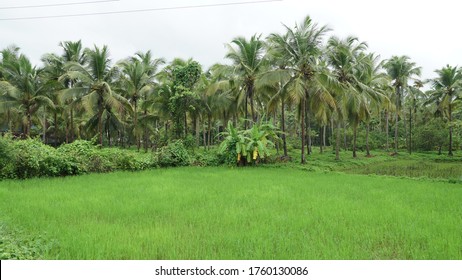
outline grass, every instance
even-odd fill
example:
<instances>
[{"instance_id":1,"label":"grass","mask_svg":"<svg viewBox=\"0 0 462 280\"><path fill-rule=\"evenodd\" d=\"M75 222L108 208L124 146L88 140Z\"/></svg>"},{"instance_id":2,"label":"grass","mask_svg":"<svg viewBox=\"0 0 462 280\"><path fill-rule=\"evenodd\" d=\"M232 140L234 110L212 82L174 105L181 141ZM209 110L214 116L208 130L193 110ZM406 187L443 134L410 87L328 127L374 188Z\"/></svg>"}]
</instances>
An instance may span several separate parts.
<instances>
[{"instance_id":1,"label":"grass","mask_svg":"<svg viewBox=\"0 0 462 280\"><path fill-rule=\"evenodd\" d=\"M292 168L189 168L163 169L132 173L122 172L74 177L0 182L0 220L10 227L19 227L30 234L46 236L52 246L42 252L41 258L50 259L462 259L462 185L438 181L346 174L334 172L309 172Z\"/></svg>"},{"instance_id":2,"label":"grass","mask_svg":"<svg viewBox=\"0 0 462 280\"><path fill-rule=\"evenodd\" d=\"M438 155L435 153L414 153L411 155L404 151L395 156L390 156L388 152L372 151L372 157L366 157L364 152L358 152L357 158L352 158L352 151L341 151L341 161L335 161L335 156L330 149L322 154L315 150L313 154L307 157L308 164L301 167L298 163L299 154L291 154L297 163L292 165L292 167L315 171L338 171L355 174L363 174L367 175L371 174L403 177L439 179L449 181L453 183L462 183L462 156L458 155L451 157L444 155Z\"/></svg>"},{"instance_id":3,"label":"grass","mask_svg":"<svg viewBox=\"0 0 462 280\"><path fill-rule=\"evenodd\" d=\"M407 159L404 159L396 161L389 161L363 166L360 168L353 168L349 167L344 169L345 172L360 174L372 174L394 176L419 177L436 178L446 178L452 182L462 182L462 167L461 162L441 162Z\"/></svg>"}]
</instances>

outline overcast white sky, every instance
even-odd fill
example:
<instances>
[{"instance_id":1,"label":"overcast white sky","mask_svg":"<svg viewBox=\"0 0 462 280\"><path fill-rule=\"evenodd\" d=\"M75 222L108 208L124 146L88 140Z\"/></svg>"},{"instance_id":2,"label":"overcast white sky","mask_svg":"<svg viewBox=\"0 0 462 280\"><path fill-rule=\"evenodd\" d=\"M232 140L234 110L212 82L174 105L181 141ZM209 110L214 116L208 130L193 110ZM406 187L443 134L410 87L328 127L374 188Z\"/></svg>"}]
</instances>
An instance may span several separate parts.
<instances>
[{"instance_id":1,"label":"overcast white sky","mask_svg":"<svg viewBox=\"0 0 462 280\"><path fill-rule=\"evenodd\" d=\"M91 0L9 0L0 2L0 50L14 43L36 64L40 64L40 57L47 52L61 53L58 43L67 40L82 40L86 47L108 44L114 62L131 55L137 51L152 50L155 56L165 58L169 61L175 57L187 58L191 57L203 64L205 68L216 62L227 62L223 58L226 52L225 44L237 36L249 37L256 33L265 36L272 32L283 32L282 22L291 27L309 14L317 24L330 26L333 30L329 35L343 37L353 34L369 44L369 50L381 55L382 60L394 55L407 55L423 69L423 78L434 77L433 71L448 64L454 65L462 65L462 38L460 14L462 5L455 0L421 1L392 0L380 1L350 0L311 0L305 1L289 0L267 3L188 9L178 9L124 14L26 20L2 20L8 18L63 15L86 13L164 8L185 6L240 2L245 2L250 0L172 0L168 1L124 0L103 3L56 7L20 9L2 9L5 7L65 3L86 2Z\"/></svg>"}]
</instances>

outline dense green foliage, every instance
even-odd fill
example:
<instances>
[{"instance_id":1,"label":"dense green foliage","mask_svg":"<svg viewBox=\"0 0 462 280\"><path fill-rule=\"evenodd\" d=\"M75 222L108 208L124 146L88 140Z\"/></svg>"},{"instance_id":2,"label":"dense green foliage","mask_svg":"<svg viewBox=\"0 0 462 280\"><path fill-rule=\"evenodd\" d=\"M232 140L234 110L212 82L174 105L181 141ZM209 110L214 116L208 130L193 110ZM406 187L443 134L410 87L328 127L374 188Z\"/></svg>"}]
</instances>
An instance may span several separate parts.
<instances>
[{"instance_id":1,"label":"dense green foliage","mask_svg":"<svg viewBox=\"0 0 462 280\"><path fill-rule=\"evenodd\" d=\"M202 168L192 167L154 170L135 173L121 172L62 178L42 178L26 180L8 180L0 182L0 219L9 227L20 227L26 234L13 237L46 234L50 250L42 250L44 259L445 259L462 259L462 225L460 220L462 193L462 185L423 179L410 179L305 171L309 166L296 165L302 170L290 168ZM360 163L367 160L380 161L386 157L359 159ZM328 164L332 166L342 163L332 159ZM25 245L34 248L40 245L32 242ZM5 253L5 246L9 243L1 243L0 247Z\"/></svg>"},{"instance_id":2,"label":"dense green foliage","mask_svg":"<svg viewBox=\"0 0 462 280\"><path fill-rule=\"evenodd\" d=\"M161 68L167 62L161 58L155 58L151 52L138 52L116 63L112 63L108 46L84 48L81 41L60 43L62 54L49 53L42 56L42 65L36 67L15 45L0 51L0 130L21 138L40 137L42 142L56 147L79 139L88 140L96 139L101 146L116 146L124 148L136 145L138 150L157 150L177 139L192 140L195 147L202 146L206 148L219 144L229 120L238 131L244 131L271 117L282 141L280 148L287 158L287 139L298 141L301 162L305 163L314 146L335 146L335 157L338 161L342 150L349 150L356 159L358 150L384 149L388 151L393 146L394 155L406 148L408 152L437 150L452 156L462 146L462 68L448 65L436 70L433 79L420 80L421 68L406 55L394 56L384 60L369 51L367 43L353 36L339 38L326 26L320 26L308 16L293 26L284 25L284 32L246 38L238 36L226 45L229 64L216 64L206 70L196 60L176 58ZM56 166L52 164L51 175L76 172L73 166ZM28 170L42 176L44 171ZM260 146L261 153L263 146L254 141L254 147ZM228 158L237 156L231 153Z\"/></svg>"},{"instance_id":3,"label":"dense green foliage","mask_svg":"<svg viewBox=\"0 0 462 280\"><path fill-rule=\"evenodd\" d=\"M198 61L176 58L160 69L167 61L142 52L112 64L108 46L84 48L81 41L60 43L62 54L44 54L41 66L35 66L15 45L0 51L0 259L348 259L462 259L461 219L462 68L448 65L436 70L434 79L419 81L421 69L405 54L384 60L369 51L367 43L354 36L325 38L332 31L307 17L293 27L284 25L284 32L267 36L237 37L227 44L226 58L232 63L214 65L205 71ZM259 169L194 168L185 166L219 166L265 165ZM147 171L138 173L90 174L114 171ZM38 177L59 177L87 174L77 178L29 178ZM184 168L153 170L158 167L180 167ZM375 175L414 177L402 179Z\"/></svg>"},{"instance_id":4,"label":"dense green foliage","mask_svg":"<svg viewBox=\"0 0 462 280\"><path fill-rule=\"evenodd\" d=\"M40 140L34 139L30 139L18 141L4 137L0 139L0 153L2 156L0 168L0 178L17 178L21 179L34 177L75 175L93 172L107 172L117 170L129 170L133 171L156 167L157 163L152 154L141 154L125 150L107 148L102 149L88 141L80 140L54 148L44 144Z\"/></svg>"},{"instance_id":5,"label":"dense green foliage","mask_svg":"<svg viewBox=\"0 0 462 280\"><path fill-rule=\"evenodd\" d=\"M191 164L191 159L189 153L181 140L177 140L163 147L157 152L158 164L162 167L168 167L187 166Z\"/></svg>"},{"instance_id":6,"label":"dense green foliage","mask_svg":"<svg viewBox=\"0 0 462 280\"><path fill-rule=\"evenodd\" d=\"M257 163L270 155L270 151L274 146L272 139L278 140L274 126L270 124L255 123L247 130L238 131L233 125L232 122L229 122L226 131L221 134L225 137L220 146L219 151L226 158L225 162L230 165L236 164Z\"/></svg>"},{"instance_id":7,"label":"dense green foliage","mask_svg":"<svg viewBox=\"0 0 462 280\"><path fill-rule=\"evenodd\" d=\"M0 225L0 259L5 260L32 260L43 259L46 254L50 251L57 245L54 241L50 240L45 236L41 236L40 234L32 234L23 230L13 229L2 223Z\"/></svg>"}]
</instances>

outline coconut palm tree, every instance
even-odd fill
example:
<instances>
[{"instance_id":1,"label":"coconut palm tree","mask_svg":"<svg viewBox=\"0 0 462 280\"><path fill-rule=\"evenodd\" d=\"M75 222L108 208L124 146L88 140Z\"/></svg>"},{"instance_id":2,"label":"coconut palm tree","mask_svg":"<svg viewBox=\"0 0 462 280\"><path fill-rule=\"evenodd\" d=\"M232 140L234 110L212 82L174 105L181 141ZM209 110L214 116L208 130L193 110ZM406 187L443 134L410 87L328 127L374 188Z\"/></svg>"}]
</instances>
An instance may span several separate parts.
<instances>
[{"instance_id":1,"label":"coconut palm tree","mask_svg":"<svg viewBox=\"0 0 462 280\"><path fill-rule=\"evenodd\" d=\"M367 88L358 78L362 73L361 63L365 56L360 54L367 48L366 42L359 42L358 38L350 36L342 40L337 37L331 37L328 42L327 51L327 55L329 63L334 70L334 76L343 89L336 96L338 108L336 113L337 123L336 159L339 160L340 130L341 123L349 119L353 126L353 157L356 157L356 148L357 130L359 125L362 120L368 117L369 112L367 109L367 96L363 94Z\"/></svg>"},{"instance_id":2,"label":"coconut palm tree","mask_svg":"<svg viewBox=\"0 0 462 280\"><path fill-rule=\"evenodd\" d=\"M366 156L370 156L369 137L370 124L373 114L379 115L381 106L384 102L389 103L386 93L389 83L389 79L387 75L381 71L382 64L379 60L379 55L360 53L359 63L356 68L355 74L357 81L358 92L360 92L360 101L358 109L353 111L359 112L359 120L366 122Z\"/></svg>"},{"instance_id":3,"label":"coconut palm tree","mask_svg":"<svg viewBox=\"0 0 462 280\"><path fill-rule=\"evenodd\" d=\"M335 102L331 94L329 86L333 81L325 64L320 61L321 53L322 38L330 30L325 26L317 26L308 15L300 24L296 24L294 29L284 25L287 34L271 34L268 38L272 49L273 47L280 57L286 60L287 65L276 69L266 75L262 75L261 79L277 81L285 81L283 90L286 91L290 99L299 106L302 148L301 149L301 164L306 163L305 149L306 131L306 120L307 106L313 98L326 103L335 108Z\"/></svg>"},{"instance_id":4,"label":"coconut palm tree","mask_svg":"<svg viewBox=\"0 0 462 280\"><path fill-rule=\"evenodd\" d=\"M3 115L1 119L4 121L0 124L4 125L10 133L14 132L16 126L23 122L20 119L20 113L17 107L12 106L7 103L2 102L0 108L0 114ZM12 59L17 59L19 55L19 47L15 46L16 45L12 45L0 51L1 58L0 63L0 81L6 81L6 79L1 68L4 63L4 61L8 61ZM0 96L4 94L3 89L1 93L0 91Z\"/></svg>"},{"instance_id":5,"label":"coconut palm tree","mask_svg":"<svg viewBox=\"0 0 462 280\"><path fill-rule=\"evenodd\" d=\"M131 61L134 62L138 61L143 64L145 69L146 69L146 74L149 76L156 77L159 73L159 68L166 63L165 59L163 58L154 58L152 53L150 50L144 53L140 51L136 53L133 57L130 58Z\"/></svg>"},{"instance_id":6,"label":"coconut palm tree","mask_svg":"<svg viewBox=\"0 0 462 280\"><path fill-rule=\"evenodd\" d=\"M54 131L53 143L56 145L58 144L59 128L58 117L63 117L62 123L68 123L63 120L67 119L64 115L70 106L63 104L57 93L62 90L66 88L64 84L58 80L65 72L64 68L65 62L63 57L55 54L45 54L41 59L44 65L43 70L43 74L47 90L48 96L54 103L54 108L51 108L51 112L53 115L52 125L48 128ZM46 143L45 135L47 130L46 125L47 123L45 118L44 120L44 143ZM66 126L66 140L68 140L68 130L69 126Z\"/></svg>"},{"instance_id":7,"label":"coconut palm tree","mask_svg":"<svg viewBox=\"0 0 462 280\"><path fill-rule=\"evenodd\" d=\"M424 82L419 80L415 80L413 85L409 87L407 96L406 102L409 108L409 137L408 146L409 154L412 154L412 145L413 137L412 139L413 129L413 116L415 120L416 116L417 118L416 112L417 114L417 106L422 105L428 98L425 93L420 89L424 86Z\"/></svg>"},{"instance_id":8,"label":"coconut palm tree","mask_svg":"<svg viewBox=\"0 0 462 280\"><path fill-rule=\"evenodd\" d=\"M138 151L141 145L141 133L146 129L139 129L138 124L138 105L141 97L145 102L148 98L148 95L151 94L154 89L155 84L155 77L157 73L157 69L162 60L152 61L152 57L150 51L145 54L141 53L137 53L136 56L130 58L123 61L118 64L121 67L123 74L121 90L125 91L133 107L133 120L134 134L136 139ZM147 115L147 110L145 110L145 115Z\"/></svg>"},{"instance_id":9,"label":"coconut palm tree","mask_svg":"<svg viewBox=\"0 0 462 280\"><path fill-rule=\"evenodd\" d=\"M99 49L96 45L93 49L85 49L85 54L88 60L87 64L83 65L77 62L69 62L67 65L67 72L61 77L61 81L68 80L76 81L74 87L62 91L63 98L66 100L70 99L74 102L81 103L83 106L92 116L87 124L91 126L91 124L97 123L97 129L99 137L99 143L103 146L103 121L104 123L103 113L107 116L116 116L113 112L131 111L132 109L128 101L123 97L112 90L112 84L114 81L117 73L116 69L111 67L110 63L109 52L106 45Z\"/></svg>"},{"instance_id":10,"label":"coconut palm tree","mask_svg":"<svg viewBox=\"0 0 462 280\"><path fill-rule=\"evenodd\" d=\"M280 137L283 145L283 155L286 159L288 156L287 150L286 129L286 123L285 112L287 105L291 105L287 89L287 84L290 80L290 76L283 71L289 66L288 56L288 52L284 49L285 43L288 37L287 33L283 34L278 34L274 33L267 38L268 52L267 58L269 62L270 67L271 68L261 74L257 80L256 86L260 91L265 92L269 97L267 108L267 112L268 116L272 112L277 112L278 108L280 108L280 115L281 133Z\"/></svg>"},{"instance_id":11,"label":"coconut palm tree","mask_svg":"<svg viewBox=\"0 0 462 280\"><path fill-rule=\"evenodd\" d=\"M84 50L81 40L76 41L63 41L58 45L64 50L61 56L64 63L68 63L72 62L77 63L84 66L87 62L86 52ZM67 116L65 116L66 122L66 142L72 142L74 139L75 128L74 123L75 104L72 104L72 100L69 100L65 110ZM68 79L63 81L65 88L72 88L76 81Z\"/></svg>"},{"instance_id":12,"label":"coconut palm tree","mask_svg":"<svg viewBox=\"0 0 462 280\"><path fill-rule=\"evenodd\" d=\"M449 148L448 155L453 157L453 113L455 110L457 105L460 105L460 100L462 100L462 69L458 67L453 67L449 65L435 71L438 76L432 80L433 89L430 93L431 95L430 102L433 102L437 104L437 110L441 112L444 117L446 117L449 129Z\"/></svg>"},{"instance_id":13,"label":"coconut palm tree","mask_svg":"<svg viewBox=\"0 0 462 280\"><path fill-rule=\"evenodd\" d=\"M395 89L395 117L394 154L398 153L398 140L399 114L401 107L401 101L404 89L408 87L408 80L413 78L416 76L420 76L421 72L421 68L416 66L415 62L411 62L409 56L394 56L385 62L384 67L390 77L393 81L393 85Z\"/></svg>"},{"instance_id":14,"label":"coconut palm tree","mask_svg":"<svg viewBox=\"0 0 462 280\"><path fill-rule=\"evenodd\" d=\"M247 128L248 112L248 103L250 103L250 108L252 121L256 123L257 118L254 107L255 83L256 78L262 67L264 51L264 42L260 40L260 36L253 35L249 40L243 37L236 37L231 43L227 45L228 49L228 52L225 57L232 60L235 66L235 70L238 74L240 78L238 81L244 101L245 129Z\"/></svg>"},{"instance_id":15,"label":"coconut palm tree","mask_svg":"<svg viewBox=\"0 0 462 280\"><path fill-rule=\"evenodd\" d=\"M207 128L203 126L204 149L210 147L212 139L212 124L214 119L221 122L222 130L224 130L229 121L237 112L237 101L238 90L235 86L233 74L234 67L227 65L215 64L205 73L201 77L197 90L200 99L197 110L198 115L202 121L203 124L207 123ZM199 129L198 125L195 129Z\"/></svg>"},{"instance_id":16,"label":"coconut palm tree","mask_svg":"<svg viewBox=\"0 0 462 280\"><path fill-rule=\"evenodd\" d=\"M3 79L0 83L0 108L7 111L13 108L18 109L23 118L24 129L23 132L28 138L31 133L32 123L32 119L34 115L41 107L46 106L53 107L53 103L45 94L44 82L41 76L42 69L38 69L32 65L29 59L24 54L17 55L18 52L4 51L0 67L0 71Z\"/></svg>"},{"instance_id":17,"label":"coconut palm tree","mask_svg":"<svg viewBox=\"0 0 462 280\"><path fill-rule=\"evenodd\" d=\"M138 108L140 95L145 95L152 90L153 83L152 82L152 77L149 77L146 72L146 68L144 66L141 62L137 60L133 61L129 60L126 60L120 63L123 74L121 89L125 91L133 107L133 126L134 130L133 133L136 138L137 148L139 152L141 145L141 131L138 130Z\"/></svg>"}]
</instances>

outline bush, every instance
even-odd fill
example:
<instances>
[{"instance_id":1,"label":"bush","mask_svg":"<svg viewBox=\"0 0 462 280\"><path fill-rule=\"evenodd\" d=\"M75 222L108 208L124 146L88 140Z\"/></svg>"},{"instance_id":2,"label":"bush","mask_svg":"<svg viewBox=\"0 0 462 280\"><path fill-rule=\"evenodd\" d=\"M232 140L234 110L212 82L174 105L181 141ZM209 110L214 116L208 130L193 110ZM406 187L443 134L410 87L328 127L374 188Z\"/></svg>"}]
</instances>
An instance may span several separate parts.
<instances>
[{"instance_id":1,"label":"bush","mask_svg":"<svg viewBox=\"0 0 462 280\"><path fill-rule=\"evenodd\" d=\"M116 149L106 149L105 152L105 158L110 159L113 164L113 168L118 170L135 171L144 170L152 167L156 167L156 164L151 153L141 154L128 151L124 151Z\"/></svg>"},{"instance_id":2,"label":"bush","mask_svg":"<svg viewBox=\"0 0 462 280\"><path fill-rule=\"evenodd\" d=\"M81 140L76 140L75 142L68 144L64 144L57 148L57 151L61 154L65 155L68 160L73 163L76 169L76 174L81 174L89 172L101 172L102 170L106 170L109 168L102 166L104 165L104 161L99 153L98 148L89 141ZM107 166L110 163L106 163Z\"/></svg>"},{"instance_id":3,"label":"bush","mask_svg":"<svg viewBox=\"0 0 462 280\"><path fill-rule=\"evenodd\" d=\"M11 141L12 165L9 170L10 174L3 174L8 178L21 178L21 179L34 177L49 176L63 176L76 174L76 169L72 162L66 157L58 152L53 148L42 143L37 139L25 139L27 140L15 141Z\"/></svg>"},{"instance_id":4,"label":"bush","mask_svg":"<svg viewBox=\"0 0 462 280\"><path fill-rule=\"evenodd\" d=\"M443 122L439 119L433 119L421 126L416 127L415 131L413 134L413 146L417 149L423 151L434 151L442 148L446 144L448 135L448 131Z\"/></svg>"},{"instance_id":5,"label":"bush","mask_svg":"<svg viewBox=\"0 0 462 280\"><path fill-rule=\"evenodd\" d=\"M0 138L0 178L17 178L22 179L34 177L51 176L49 177L60 176L75 175L93 172L108 172L116 170L130 170L128 171L142 170L157 166L156 162L151 153L145 154L141 154L124 150L120 150L116 148L102 149L87 141L78 140L70 144L65 144L56 149L50 146L43 144L39 139L15 140L4 138Z\"/></svg>"},{"instance_id":6,"label":"bush","mask_svg":"<svg viewBox=\"0 0 462 280\"><path fill-rule=\"evenodd\" d=\"M151 167L155 167L156 165L151 154L141 154L115 148L102 149L94 145L89 141L78 140L70 144L65 144L57 149L71 159L73 163L75 163L78 168L79 173L96 172L102 173L117 170L125 170L129 171L144 170Z\"/></svg>"},{"instance_id":7,"label":"bush","mask_svg":"<svg viewBox=\"0 0 462 280\"><path fill-rule=\"evenodd\" d=\"M185 146L184 145L182 140L176 140L163 147L158 151L156 155L159 166L164 167L169 167L186 166L190 165L190 156Z\"/></svg>"},{"instance_id":8,"label":"bush","mask_svg":"<svg viewBox=\"0 0 462 280\"><path fill-rule=\"evenodd\" d=\"M12 162L13 161L11 147L11 140L1 137L0 140L0 178L10 178L14 177L12 173L14 172L14 166Z\"/></svg>"},{"instance_id":9,"label":"bush","mask_svg":"<svg viewBox=\"0 0 462 280\"><path fill-rule=\"evenodd\" d=\"M194 159L192 165L197 166L218 166L221 164L225 163L219 154L214 150L208 150L210 151L205 151L195 154Z\"/></svg>"}]
</instances>

